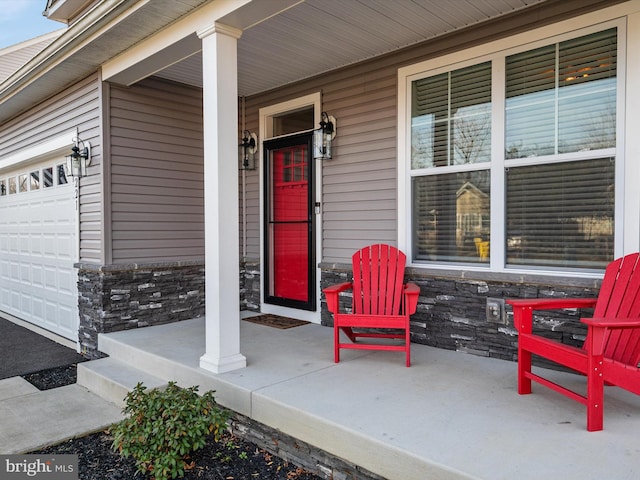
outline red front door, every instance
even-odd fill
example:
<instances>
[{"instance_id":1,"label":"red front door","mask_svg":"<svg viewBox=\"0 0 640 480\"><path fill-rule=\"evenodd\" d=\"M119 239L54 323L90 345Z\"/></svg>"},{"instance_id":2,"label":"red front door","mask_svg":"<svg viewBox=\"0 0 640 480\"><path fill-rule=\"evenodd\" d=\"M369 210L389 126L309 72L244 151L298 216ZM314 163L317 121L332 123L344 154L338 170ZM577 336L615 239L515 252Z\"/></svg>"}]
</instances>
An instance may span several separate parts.
<instances>
[{"instance_id":1,"label":"red front door","mask_svg":"<svg viewBox=\"0 0 640 480\"><path fill-rule=\"evenodd\" d=\"M309 310L315 310L314 288L315 278L312 266L314 256L312 247L313 231L312 199L311 138L309 133L265 142L267 182L265 207L266 231L265 239L266 269L265 302L274 304Z\"/></svg>"}]
</instances>

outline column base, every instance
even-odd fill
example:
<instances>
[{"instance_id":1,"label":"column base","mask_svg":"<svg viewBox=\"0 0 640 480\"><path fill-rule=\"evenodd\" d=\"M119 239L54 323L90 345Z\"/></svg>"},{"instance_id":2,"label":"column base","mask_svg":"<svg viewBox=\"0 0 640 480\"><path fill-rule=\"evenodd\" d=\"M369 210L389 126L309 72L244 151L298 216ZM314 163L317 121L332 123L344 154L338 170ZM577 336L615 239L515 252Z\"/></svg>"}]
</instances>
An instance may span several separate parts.
<instances>
[{"instance_id":1,"label":"column base","mask_svg":"<svg viewBox=\"0 0 640 480\"><path fill-rule=\"evenodd\" d=\"M215 358L206 354L200 357L200 368L216 373L223 373L243 368L246 368L246 357L239 353L228 357L220 358Z\"/></svg>"}]
</instances>

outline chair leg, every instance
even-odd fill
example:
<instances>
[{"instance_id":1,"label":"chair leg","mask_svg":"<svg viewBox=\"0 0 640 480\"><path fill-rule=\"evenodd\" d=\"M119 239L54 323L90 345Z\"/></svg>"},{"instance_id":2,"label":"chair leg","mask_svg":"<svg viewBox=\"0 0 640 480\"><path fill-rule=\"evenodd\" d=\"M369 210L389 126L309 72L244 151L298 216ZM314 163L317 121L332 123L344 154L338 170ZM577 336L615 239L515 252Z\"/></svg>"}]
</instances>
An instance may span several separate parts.
<instances>
[{"instance_id":1,"label":"chair leg","mask_svg":"<svg viewBox=\"0 0 640 480\"><path fill-rule=\"evenodd\" d=\"M526 375L531 373L532 363L532 357L531 352L526 351L519 348L518 351L518 393L522 395L523 394L531 394L532 392L531 379Z\"/></svg>"},{"instance_id":2,"label":"chair leg","mask_svg":"<svg viewBox=\"0 0 640 480\"><path fill-rule=\"evenodd\" d=\"M587 377L587 431L599 431L603 429L604 392L603 368L603 364L602 360L589 361L589 371Z\"/></svg>"},{"instance_id":3,"label":"chair leg","mask_svg":"<svg viewBox=\"0 0 640 480\"><path fill-rule=\"evenodd\" d=\"M411 362L410 353L410 329L408 325L405 329L405 338L406 358L406 367L410 367Z\"/></svg>"},{"instance_id":4,"label":"chair leg","mask_svg":"<svg viewBox=\"0 0 640 480\"><path fill-rule=\"evenodd\" d=\"M356 343L357 339L355 333L354 335L353 331L351 327L342 327L343 332L345 333L350 340L354 343Z\"/></svg>"},{"instance_id":5,"label":"chair leg","mask_svg":"<svg viewBox=\"0 0 640 480\"><path fill-rule=\"evenodd\" d=\"M339 344L339 329L338 327L334 325L334 359L335 363L339 363L340 359Z\"/></svg>"}]
</instances>

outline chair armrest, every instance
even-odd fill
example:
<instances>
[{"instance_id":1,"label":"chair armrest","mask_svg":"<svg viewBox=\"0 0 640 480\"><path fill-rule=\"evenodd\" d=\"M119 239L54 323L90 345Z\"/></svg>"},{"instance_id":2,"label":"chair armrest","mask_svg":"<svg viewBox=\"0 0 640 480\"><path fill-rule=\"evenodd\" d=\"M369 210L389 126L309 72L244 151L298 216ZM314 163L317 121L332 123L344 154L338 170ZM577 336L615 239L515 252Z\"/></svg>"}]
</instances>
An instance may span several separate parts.
<instances>
[{"instance_id":1,"label":"chair armrest","mask_svg":"<svg viewBox=\"0 0 640 480\"><path fill-rule=\"evenodd\" d=\"M585 347L590 356L598 357L604 355L606 344L609 343L610 332L606 331L613 329L640 329L640 318L614 318L610 319L602 318L584 318L580 321L586 324L588 328L587 343L585 343Z\"/></svg>"},{"instance_id":2,"label":"chair armrest","mask_svg":"<svg viewBox=\"0 0 640 480\"><path fill-rule=\"evenodd\" d=\"M626 328L640 328L640 318L617 318L613 319L599 318L582 318L580 322L587 324L589 327L602 328L621 329Z\"/></svg>"},{"instance_id":3,"label":"chair armrest","mask_svg":"<svg viewBox=\"0 0 640 480\"><path fill-rule=\"evenodd\" d=\"M339 312L339 293L353 288L353 282L343 282L345 283L336 284L325 288L323 291L325 294L327 302L327 308L330 312L335 314Z\"/></svg>"},{"instance_id":4,"label":"chair armrest","mask_svg":"<svg viewBox=\"0 0 640 480\"><path fill-rule=\"evenodd\" d=\"M419 297L420 289L416 284L412 282L408 282L404 287L405 303L407 314L411 315L415 313L417 309L418 297Z\"/></svg>"},{"instance_id":5,"label":"chair armrest","mask_svg":"<svg viewBox=\"0 0 640 480\"><path fill-rule=\"evenodd\" d=\"M533 298L531 299L507 299L506 303L512 306L514 317L514 326L520 333L532 333L533 310L549 310L571 308L589 308L595 306L597 299L593 298Z\"/></svg>"},{"instance_id":6,"label":"chair armrest","mask_svg":"<svg viewBox=\"0 0 640 480\"><path fill-rule=\"evenodd\" d=\"M515 308L530 308L534 310L546 310L572 308L587 308L595 306L597 299L593 298L533 298L531 299L507 299L506 303L511 305Z\"/></svg>"}]
</instances>

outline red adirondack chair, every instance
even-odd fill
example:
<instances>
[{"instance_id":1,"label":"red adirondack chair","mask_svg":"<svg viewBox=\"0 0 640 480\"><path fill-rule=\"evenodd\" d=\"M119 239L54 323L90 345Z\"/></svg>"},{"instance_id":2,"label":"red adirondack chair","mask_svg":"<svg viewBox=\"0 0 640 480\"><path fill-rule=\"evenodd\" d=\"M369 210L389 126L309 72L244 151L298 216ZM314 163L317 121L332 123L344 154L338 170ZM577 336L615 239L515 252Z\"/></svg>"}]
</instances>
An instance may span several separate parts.
<instances>
[{"instance_id":1,"label":"red adirondack chair","mask_svg":"<svg viewBox=\"0 0 640 480\"><path fill-rule=\"evenodd\" d=\"M416 312L419 291L419 287L413 283L403 284L406 255L394 247L383 244L376 244L361 249L352 256L353 281L334 285L323 290L326 296L328 310L334 314L334 352L336 364L340 359L340 349L394 350L406 352L406 366L410 367L410 315ZM351 312L340 312L339 293L352 289L352 305ZM404 344L374 343L357 343L360 338L385 339L404 339ZM340 343L340 329L344 332L353 343ZM392 333L378 329L401 329L403 333Z\"/></svg>"},{"instance_id":2,"label":"red adirondack chair","mask_svg":"<svg viewBox=\"0 0 640 480\"><path fill-rule=\"evenodd\" d=\"M615 385L634 393L640 395L640 371L638 367L640 360L640 270L639 253L633 253L614 261L607 266L597 299L528 299L506 300L513 308L515 326L519 332L518 343L518 394L531 394L531 380L539 383L587 406L587 431L598 431L603 429L604 385ZM533 310L546 310L570 308L587 308L594 307L593 318L585 318L581 320L589 329L582 349L561 344L532 333ZM536 354L587 376L587 395L582 395L533 373L531 369L532 354Z\"/></svg>"}]
</instances>

